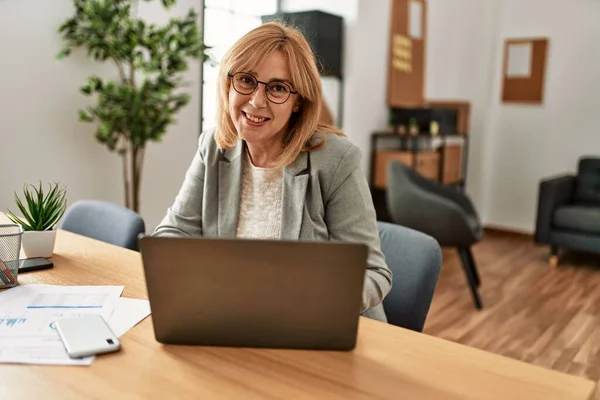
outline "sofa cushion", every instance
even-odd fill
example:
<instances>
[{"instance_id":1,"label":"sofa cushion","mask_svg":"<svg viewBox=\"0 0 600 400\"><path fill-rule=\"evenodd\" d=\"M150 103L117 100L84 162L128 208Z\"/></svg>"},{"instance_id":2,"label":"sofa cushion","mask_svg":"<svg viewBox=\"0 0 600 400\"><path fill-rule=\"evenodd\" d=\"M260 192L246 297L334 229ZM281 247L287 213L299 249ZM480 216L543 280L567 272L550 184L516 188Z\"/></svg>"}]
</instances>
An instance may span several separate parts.
<instances>
[{"instance_id":1,"label":"sofa cushion","mask_svg":"<svg viewBox=\"0 0 600 400\"><path fill-rule=\"evenodd\" d=\"M559 207L555 210L553 221L554 226L561 229L596 234L600 235L600 206L580 205L568 205Z\"/></svg>"},{"instance_id":2,"label":"sofa cushion","mask_svg":"<svg viewBox=\"0 0 600 400\"><path fill-rule=\"evenodd\" d=\"M585 157L579 161L578 172L575 188L574 198L575 202L585 204L596 204L600 205L600 158Z\"/></svg>"}]
</instances>

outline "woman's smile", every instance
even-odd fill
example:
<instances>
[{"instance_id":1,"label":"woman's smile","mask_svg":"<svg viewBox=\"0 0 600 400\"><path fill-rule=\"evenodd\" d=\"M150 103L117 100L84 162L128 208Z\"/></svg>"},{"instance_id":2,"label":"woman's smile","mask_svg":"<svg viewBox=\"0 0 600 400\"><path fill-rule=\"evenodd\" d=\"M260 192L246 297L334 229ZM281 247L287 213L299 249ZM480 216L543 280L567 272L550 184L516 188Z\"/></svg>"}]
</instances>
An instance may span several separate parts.
<instances>
[{"instance_id":1,"label":"woman's smile","mask_svg":"<svg viewBox=\"0 0 600 400\"><path fill-rule=\"evenodd\" d=\"M252 114L244 111L242 111L243 117L244 115L244 120L247 124L251 126L256 127L264 126L270 119L270 118L256 114Z\"/></svg>"}]
</instances>

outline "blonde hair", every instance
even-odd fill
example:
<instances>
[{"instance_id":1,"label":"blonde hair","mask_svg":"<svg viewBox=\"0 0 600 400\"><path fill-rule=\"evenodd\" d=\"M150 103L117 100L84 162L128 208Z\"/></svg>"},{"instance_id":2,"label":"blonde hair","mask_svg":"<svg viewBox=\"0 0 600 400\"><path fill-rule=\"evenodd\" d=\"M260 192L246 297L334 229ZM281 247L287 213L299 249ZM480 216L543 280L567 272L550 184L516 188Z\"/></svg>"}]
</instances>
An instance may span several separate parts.
<instances>
[{"instance_id":1,"label":"blonde hair","mask_svg":"<svg viewBox=\"0 0 600 400\"><path fill-rule=\"evenodd\" d=\"M228 149L235 145L239 137L229 111L229 97L230 83L229 72L248 71L253 69L261 63L265 56L275 51L280 51L286 57L290 71L291 84L297 93L300 110L291 114L283 141L283 151L277 164L284 167L294 161L301 152L314 150L323 146L324 140L309 142L315 132L345 136L344 133L329 124L323 124L319 122L323 105L322 89L319 72L310 46L300 31L280 22L268 22L250 31L237 41L226 53L220 65L218 76L218 106L216 120L215 138L219 148ZM293 96L287 101L294 101Z\"/></svg>"}]
</instances>

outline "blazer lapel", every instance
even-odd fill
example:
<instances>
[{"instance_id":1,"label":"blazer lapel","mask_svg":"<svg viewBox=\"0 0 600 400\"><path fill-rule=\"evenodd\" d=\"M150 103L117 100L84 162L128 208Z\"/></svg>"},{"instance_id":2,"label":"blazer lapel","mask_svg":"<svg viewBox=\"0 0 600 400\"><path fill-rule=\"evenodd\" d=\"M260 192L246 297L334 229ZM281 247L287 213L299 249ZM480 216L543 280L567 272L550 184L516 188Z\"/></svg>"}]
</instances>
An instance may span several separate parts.
<instances>
[{"instance_id":1,"label":"blazer lapel","mask_svg":"<svg viewBox=\"0 0 600 400\"><path fill-rule=\"evenodd\" d=\"M309 158L307 152L302 152L292 164L285 168L284 173L282 208L281 239L286 240L295 240L299 239L302 223L307 189L309 178L308 168Z\"/></svg>"},{"instance_id":2,"label":"blazer lapel","mask_svg":"<svg viewBox=\"0 0 600 400\"><path fill-rule=\"evenodd\" d=\"M239 209L241 190L241 171L243 143L240 140L233 148L229 149L224 152L224 159L219 161L218 184L218 229L217 236L225 238L234 238L236 234L239 213Z\"/></svg>"}]
</instances>

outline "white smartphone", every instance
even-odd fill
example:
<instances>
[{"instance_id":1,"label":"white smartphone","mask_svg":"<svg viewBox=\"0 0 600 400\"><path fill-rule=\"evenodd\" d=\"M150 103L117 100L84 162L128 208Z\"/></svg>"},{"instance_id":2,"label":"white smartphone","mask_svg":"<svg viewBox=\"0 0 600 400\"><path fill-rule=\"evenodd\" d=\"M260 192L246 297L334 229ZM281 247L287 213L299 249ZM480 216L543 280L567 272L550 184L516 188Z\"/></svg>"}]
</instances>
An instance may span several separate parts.
<instances>
[{"instance_id":1,"label":"white smartphone","mask_svg":"<svg viewBox=\"0 0 600 400\"><path fill-rule=\"evenodd\" d=\"M104 353L114 352L120 350L120 343L118 338L112 331L102 316L92 314L83 316L63 318L56 321L55 326L62 342L68 354L72 358L79 358Z\"/></svg>"}]
</instances>

